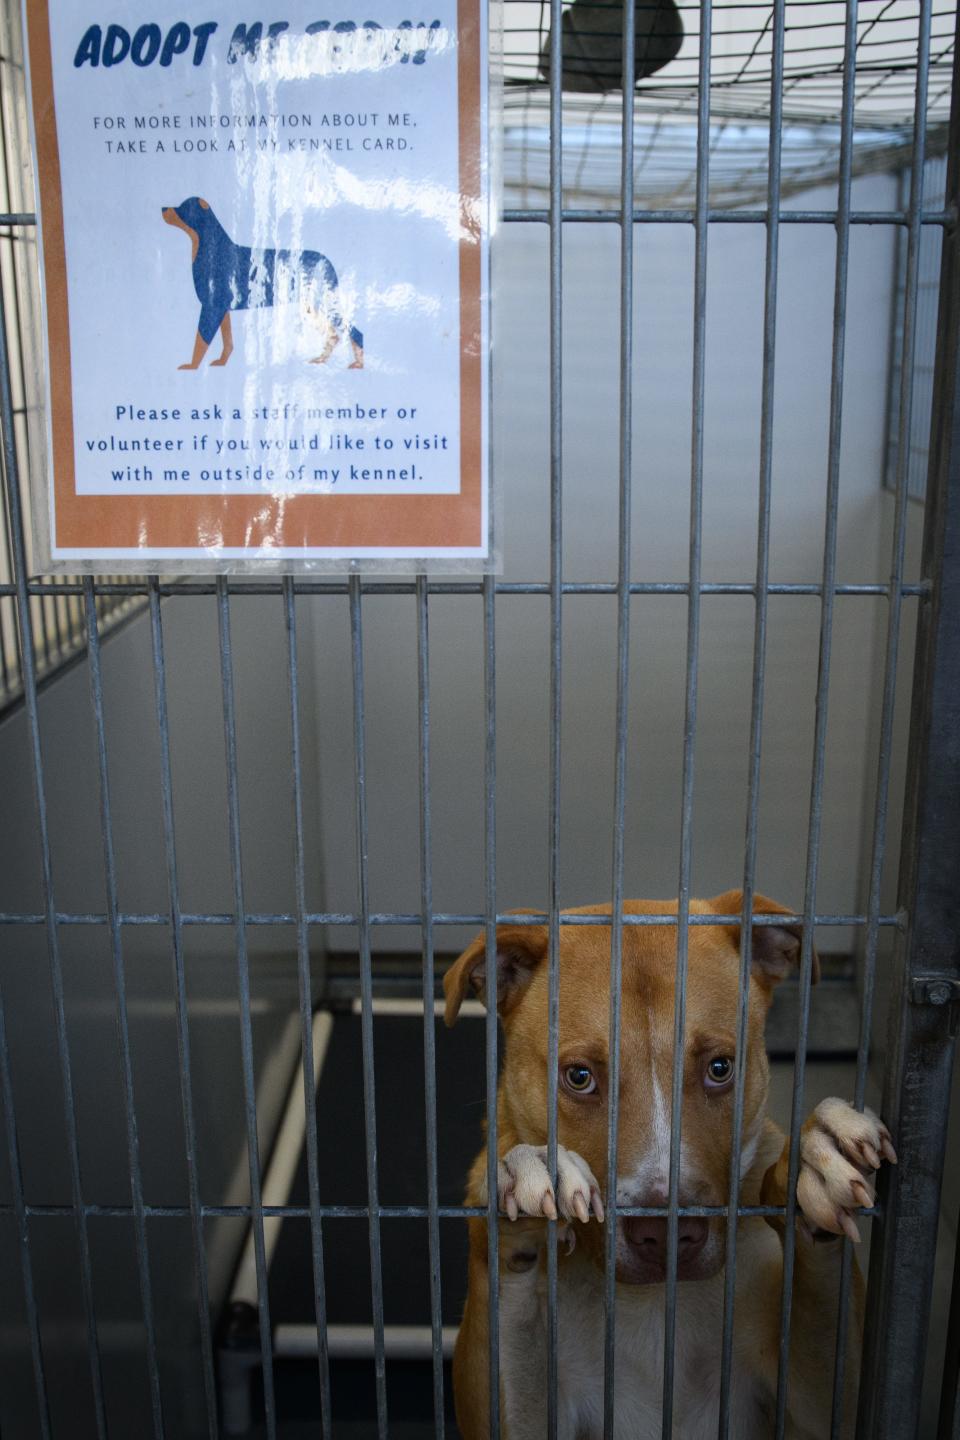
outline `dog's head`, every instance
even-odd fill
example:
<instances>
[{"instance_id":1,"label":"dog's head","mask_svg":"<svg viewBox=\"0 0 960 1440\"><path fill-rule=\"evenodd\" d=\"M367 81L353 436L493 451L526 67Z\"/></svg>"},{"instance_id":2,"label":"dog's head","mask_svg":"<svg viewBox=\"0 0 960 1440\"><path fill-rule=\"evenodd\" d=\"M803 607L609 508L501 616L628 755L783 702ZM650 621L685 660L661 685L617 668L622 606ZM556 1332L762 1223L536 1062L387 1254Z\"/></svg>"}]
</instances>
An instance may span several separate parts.
<instances>
[{"instance_id":1,"label":"dog's head","mask_svg":"<svg viewBox=\"0 0 960 1440\"><path fill-rule=\"evenodd\" d=\"M177 206L164 206L161 210L163 220L169 224L200 234L215 218L208 202L201 197L190 197Z\"/></svg>"},{"instance_id":2,"label":"dog's head","mask_svg":"<svg viewBox=\"0 0 960 1440\"><path fill-rule=\"evenodd\" d=\"M616 1195L619 1206L659 1208L667 1205L670 1165L677 926L629 923L623 927L619 1109ZM739 1012L740 924L705 924L689 926L682 1090L679 1195L681 1206L718 1206L727 1204L733 1135L736 1038ZM561 925L558 1096L558 1143L582 1155L608 1195L611 1181L607 1174L611 931L607 925ZM506 1036L500 1085L501 1114L522 1143L547 1143L548 937L545 926L517 924L497 928L496 1001ZM762 1154L768 1081L763 1028L775 985L800 964L801 927L761 920L752 929L741 1145L741 1176L778 1158ZM667 1222L663 1218L617 1217L617 1278L630 1284L663 1281L666 1272ZM726 1226L722 1217L684 1217L679 1221L678 1276L682 1279L706 1278L723 1268ZM447 1024L453 1023L468 992L487 1000L485 937L479 936L444 976ZM711 900L690 902L690 915L738 915L743 893L733 890ZM624 910L635 915L676 914L677 902L633 901ZM602 1265L603 1243L598 1226L583 1226L577 1233ZM755 896L754 917L791 914L773 901ZM567 914L603 914L609 907L595 906Z\"/></svg>"}]
</instances>

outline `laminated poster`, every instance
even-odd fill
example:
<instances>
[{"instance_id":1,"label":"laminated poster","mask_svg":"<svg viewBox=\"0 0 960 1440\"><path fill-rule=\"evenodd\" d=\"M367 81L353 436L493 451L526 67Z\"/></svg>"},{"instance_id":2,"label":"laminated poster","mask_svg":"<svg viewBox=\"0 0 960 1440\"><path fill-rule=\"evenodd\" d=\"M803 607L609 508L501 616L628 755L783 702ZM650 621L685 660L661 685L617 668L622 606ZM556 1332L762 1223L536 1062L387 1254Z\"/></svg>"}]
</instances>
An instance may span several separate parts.
<instances>
[{"instance_id":1,"label":"laminated poster","mask_svg":"<svg viewBox=\"0 0 960 1440\"><path fill-rule=\"evenodd\" d=\"M230 569L261 560L289 570L304 562L454 562L484 569L489 557L487 434L488 333L487 22L483 0L276 0L272 13L230 0L186 0L178 7L108 0L103 10L69 0L24 0L40 210L51 480L47 521L50 561L84 569Z\"/></svg>"}]
</instances>

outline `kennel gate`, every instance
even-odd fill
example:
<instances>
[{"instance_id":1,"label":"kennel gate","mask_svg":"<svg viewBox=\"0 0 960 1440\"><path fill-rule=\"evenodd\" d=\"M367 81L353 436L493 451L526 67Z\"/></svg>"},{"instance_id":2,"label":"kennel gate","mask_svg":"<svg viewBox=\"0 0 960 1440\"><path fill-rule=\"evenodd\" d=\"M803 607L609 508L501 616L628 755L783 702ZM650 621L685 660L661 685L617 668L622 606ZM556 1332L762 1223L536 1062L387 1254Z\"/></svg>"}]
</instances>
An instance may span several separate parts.
<instances>
[{"instance_id":1,"label":"kennel gate","mask_svg":"<svg viewBox=\"0 0 960 1440\"><path fill-rule=\"evenodd\" d=\"M901 1161L883 1174L875 1207L858 1435L863 1440L905 1440L916 1433L926 1347L960 986L957 964L960 785L960 67L954 54L946 202L936 211L923 206L932 0L920 5L910 191L902 212L856 212L851 204L857 11L847 0L844 36L842 132L837 210L781 209L780 141L784 84L785 0L774 0L767 206L754 212L708 205L711 0L702 0L695 203L691 210L636 208L633 186L634 134L624 109L620 208L609 212L564 208L561 169L562 96L556 77L550 87L550 191L548 208L507 210L506 222L548 224L550 239L550 579L546 582L287 578L281 581L54 580L31 575L24 521L24 451L18 440L12 352L20 342L8 283L0 332L0 420L13 573L0 595L15 612L40 835L43 911L0 915L6 936L23 926L43 927L55 1003L55 1042L64 1095L72 1194L69 1207L30 1204L20 1161L29 1101L15 1089L0 995L0 1088L12 1189L2 1211L16 1226L40 1436L54 1437L30 1244L35 1228L57 1217L73 1221L85 1311L87 1362L98 1436L109 1432L88 1231L90 1219L133 1223L155 1438L172 1434L163 1414L149 1253L150 1226L179 1218L191 1226L208 1434L221 1434L203 1221L219 1217L250 1218L267 1436L277 1436L263 1218L289 1215L310 1224L322 1434L332 1433L324 1295L324 1220L361 1215L369 1226L378 1435L388 1435L380 1242L382 1223L408 1215L427 1220L430 1240L432 1365L436 1433L442 1437L444 1407L438 1264L440 1219L496 1212L438 1205L434 1008L436 929L465 923L484 928L491 957L496 928L496 596L503 594L550 597L550 907L526 920L548 925L551 987L549 1167L557 1171L558 934L562 923L612 923L610 1169L616 1154L621 927L652 918L623 915L630 597L663 593L688 596L679 917L659 917L678 926L676 1040L683 1032L690 873L701 595L752 595L755 621L743 914L726 917L749 934L753 904L768 599L771 594L815 595L821 600L819 673L802 921L804 928L790 1162L793 1194L799 1161L814 924L857 926L866 951L855 1100L863 1105L880 928L895 931L890 1036L883 1105ZM645 582L631 576L633 226L688 223L696 235L689 576L678 583ZM619 572L616 581L565 583L562 573L561 334L563 226L598 219L619 226L621 271ZM710 584L701 581L704 368L709 226L761 221L767 226L757 569L750 581ZM894 538L889 583L840 585L836 573L840 437L850 226L897 224L907 241ZM833 224L837 235L826 522L820 582L780 585L768 578L779 225ZM563 603L567 594L615 594L619 616L611 916L561 918L558 912ZM230 914L186 913L181 906L175 843L163 637L164 600L172 594L216 596L234 904ZM863 915L820 914L816 902L834 600L840 593L886 596L889 607L869 897ZM429 613L445 595L472 595L483 611L485 715L485 911L475 915L434 913L431 864ZM415 595L417 619L421 891L417 910L373 913L368 892L362 601L367 594ZM253 594L282 607L286 625L297 909L293 914L249 913L243 890L230 597ZM312 913L306 908L296 607L298 595L341 596L349 607L359 888L354 913ZM166 914L126 914L119 909L104 720L99 612L106 597L148 605L162 765L162 815L170 904ZM38 674L37 598L49 596L82 605L97 753L107 900L102 913L66 913L57 906L48 822ZM250 1202L239 1206L204 1205L199 1189L183 937L187 926L232 928L238 973ZM372 933L388 923L421 929L428 1200L426 1207L384 1207L379 1201L374 1086ZM358 927L368 1203L356 1208L319 1204L309 941L316 926ZM107 936L115 980L132 1205L103 1207L83 1198L60 935L77 925L100 927ZM273 924L296 927L310 1203L306 1208L263 1203L248 971L249 930ZM135 924L168 927L175 978L181 1091L190 1184L188 1206L151 1205L142 1180L125 989L124 931ZM935 386L921 581L905 582L904 558L919 251L924 226L943 234ZM919 597L907 795L897 908L882 911L881 882L903 597ZM671 1136L669 1206L626 1213L666 1215L674 1273L666 1285L663 1436L671 1436L678 1215L773 1212L738 1208L737 1138L727 1207L678 1210L679 1135ZM938 1440L960 1436L960 1286L954 1285ZM720 1436L728 1436L736 1229L728 1231ZM608 1196L605 1435L612 1435L614 1194ZM550 1436L557 1434L556 1248L548 1245ZM787 1215L780 1367L789 1343L794 1200ZM491 1300L492 1436L500 1434L497 1376L497 1287ZM633 92L634 0L625 0L624 89ZM495 1092L498 1036L493 1013L485 1021L486 1085ZM0 221L11 244L36 224L33 214L12 208ZM551 0L552 76L561 74L560 0ZM749 945L743 945L738 1055L745 1032ZM488 1187L496 1195L496 1109L490 1111ZM844 1330L839 1328L833 1433L838 1433ZM742 1124L744 1067L737 1065L735 1138ZM775 1434L784 1435L786 1385L780 1381ZM846 1240L842 1304L849 1302L851 1248ZM488 1224L489 1259L496 1275L497 1227ZM679 1111L681 1070L675 1066L672 1105Z\"/></svg>"}]
</instances>

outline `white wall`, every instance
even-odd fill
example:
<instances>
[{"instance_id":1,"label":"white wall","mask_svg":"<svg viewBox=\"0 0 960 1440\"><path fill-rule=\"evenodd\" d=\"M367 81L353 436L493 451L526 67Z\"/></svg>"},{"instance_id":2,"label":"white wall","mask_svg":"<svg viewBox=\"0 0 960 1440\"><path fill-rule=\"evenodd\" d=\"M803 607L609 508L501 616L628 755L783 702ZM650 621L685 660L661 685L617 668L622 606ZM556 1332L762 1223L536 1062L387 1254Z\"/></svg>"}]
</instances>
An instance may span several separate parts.
<instances>
[{"instance_id":1,"label":"white wall","mask_svg":"<svg viewBox=\"0 0 960 1440\"><path fill-rule=\"evenodd\" d=\"M692 359L693 233L689 226L635 229L634 504L633 579L685 580L687 571ZM618 230L613 225L570 225L564 231L564 576L574 581L616 578L618 455ZM710 229L703 525L705 580L750 580L755 568L764 264L763 227L717 225ZM829 226L781 226L771 575L774 581L818 581L822 564L835 254L835 234ZM545 579L548 574L548 257L546 227L507 224L497 238L494 449L503 502L506 578ZM630 894L675 894L678 876L686 617L685 597L653 596L633 600L626 876ZM434 879L436 907L454 912L482 910L483 750L481 601L467 596L431 604ZM604 900L611 892L616 617L613 597L570 597L564 603L562 903ZM497 612L499 905L544 905L548 890L548 599L502 597ZM364 606L372 908L413 912L419 909L415 618L412 600L372 597ZM881 553L882 469L892 256L892 229L858 226L851 230L838 573L841 582L884 580L890 564ZM693 865L694 892L714 893L742 880L754 605L747 596L703 599ZM792 905L802 902L818 654L819 601L815 597L770 599L758 885ZM872 642L882 600L850 597L836 602L818 907L823 911L855 911L860 901L860 851L874 759L867 746L874 685ZM314 604L323 873L314 878L316 903L338 911L356 909L352 718L346 609L338 601ZM874 209L895 204L893 182L876 178L856 182L855 204ZM416 929L376 932L380 949L418 945ZM850 934L834 931L819 936L825 950L849 950ZM796 205L828 207L835 198L825 190L796 198ZM454 948L464 933L438 935L439 948ZM328 936L335 949L350 943L342 930Z\"/></svg>"}]
</instances>

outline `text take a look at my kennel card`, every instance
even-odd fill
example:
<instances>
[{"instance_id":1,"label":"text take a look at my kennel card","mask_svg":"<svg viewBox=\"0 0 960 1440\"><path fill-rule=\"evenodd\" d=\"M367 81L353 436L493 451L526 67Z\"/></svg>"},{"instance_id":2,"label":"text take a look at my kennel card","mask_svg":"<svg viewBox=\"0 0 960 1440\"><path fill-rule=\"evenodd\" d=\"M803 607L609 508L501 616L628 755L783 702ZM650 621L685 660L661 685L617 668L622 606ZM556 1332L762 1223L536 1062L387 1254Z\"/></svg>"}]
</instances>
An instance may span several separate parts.
<instances>
[{"instance_id":1,"label":"text take a look at my kennel card","mask_svg":"<svg viewBox=\"0 0 960 1440\"><path fill-rule=\"evenodd\" d=\"M326 0L291 0L260 18L223 0L195 0L164 15L124 0L101 11L66 0L24 0L38 187L49 405L37 424L51 459L49 505L35 505L41 549L53 567L92 571L369 565L487 568L491 562L488 469L488 279L487 17L485 0L370 0L361 11Z\"/></svg>"}]
</instances>

